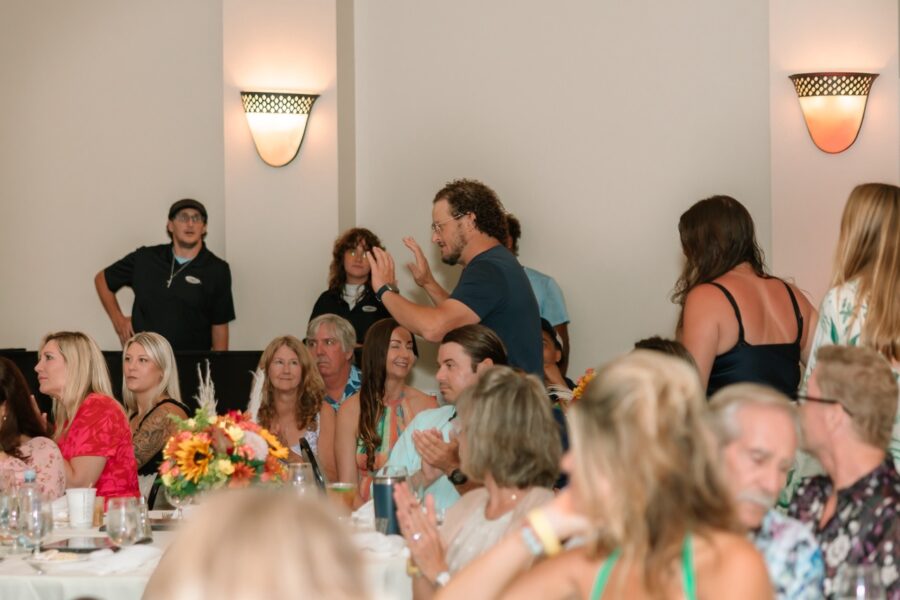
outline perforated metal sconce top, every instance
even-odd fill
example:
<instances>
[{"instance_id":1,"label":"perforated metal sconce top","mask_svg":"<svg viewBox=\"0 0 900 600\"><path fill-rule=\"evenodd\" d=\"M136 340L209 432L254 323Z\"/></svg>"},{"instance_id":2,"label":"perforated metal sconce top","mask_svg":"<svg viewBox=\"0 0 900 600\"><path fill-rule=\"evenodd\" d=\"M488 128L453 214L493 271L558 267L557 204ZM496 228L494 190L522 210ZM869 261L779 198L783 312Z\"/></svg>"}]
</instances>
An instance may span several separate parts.
<instances>
[{"instance_id":1,"label":"perforated metal sconce top","mask_svg":"<svg viewBox=\"0 0 900 600\"><path fill-rule=\"evenodd\" d=\"M804 73L789 76L794 84L798 97L823 96L867 96L875 79L879 75L867 73Z\"/></svg>"},{"instance_id":2,"label":"perforated metal sconce top","mask_svg":"<svg viewBox=\"0 0 900 600\"><path fill-rule=\"evenodd\" d=\"M816 146L822 151L833 154L843 152L854 143L859 133L863 120L869 92L878 74L857 72L819 72L795 74L790 76L795 88L809 133Z\"/></svg>"},{"instance_id":3,"label":"perforated metal sconce top","mask_svg":"<svg viewBox=\"0 0 900 600\"><path fill-rule=\"evenodd\" d=\"M314 95L269 92L251 92L241 91L241 97L245 113L301 114L309 114L315 101L320 96Z\"/></svg>"},{"instance_id":4,"label":"perforated metal sconce top","mask_svg":"<svg viewBox=\"0 0 900 600\"><path fill-rule=\"evenodd\" d=\"M257 152L265 163L275 167L283 166L291 162L298 153L304 137L308 118L318 95L296 93L241 91L241 97L244 110Z\"/></svg>"}]
</instances>

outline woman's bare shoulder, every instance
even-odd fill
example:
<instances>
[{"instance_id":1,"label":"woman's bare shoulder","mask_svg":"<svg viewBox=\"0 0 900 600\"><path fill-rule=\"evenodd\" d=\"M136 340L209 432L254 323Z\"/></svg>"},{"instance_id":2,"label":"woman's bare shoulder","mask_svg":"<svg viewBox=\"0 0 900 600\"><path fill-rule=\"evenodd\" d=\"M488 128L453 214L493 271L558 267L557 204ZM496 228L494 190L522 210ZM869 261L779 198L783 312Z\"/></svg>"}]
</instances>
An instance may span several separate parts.
<instances>
[{"instance_id":1,"label":"woman's bare shoulder","mask_svg":"<svg viewBox=\"0 0 900 600\"><path fill-rule=\"evenodd\" d=\"M764 560L753 544L745 537L736 533L717 531L701 535L694 536L694 559L698 585L702 585L705 589L707 597L716 597L720 592L735 598L767 598L766 593L772 593ZM735 581L741 582L741 590L739 596L734 586Z\"/></svg>"},{"instance_id":2,"label":"woman's bare shoulder","mask_svg":"<svg viewBox=\"0 0 900 600\"><path fill-rule=\"evenodd\" d=\"M435 397L416 388L410 386L406 388L405 393L410 402L410 405L415 413L428 409L437 407L437 401Z\"/></svg>"}]
</instances>

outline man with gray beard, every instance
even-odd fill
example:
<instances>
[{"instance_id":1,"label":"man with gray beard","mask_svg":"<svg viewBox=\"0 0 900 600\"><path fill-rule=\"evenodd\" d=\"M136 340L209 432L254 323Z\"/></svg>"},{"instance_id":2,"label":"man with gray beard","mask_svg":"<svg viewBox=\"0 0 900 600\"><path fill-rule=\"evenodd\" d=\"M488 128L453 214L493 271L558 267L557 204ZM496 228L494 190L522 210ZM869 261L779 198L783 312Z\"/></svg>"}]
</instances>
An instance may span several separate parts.
<instances>
[{"instance_id":1,"label":"man with gray beard","mask_svg":"<svg viewBox=\"0 0 900 600\"><path fill-rule=\"evenodd\" d=\"M786 397L768 387L750 383L727 386L715 394L710 401L711 425L718 438L726 482L734 497L738 518L765 560L777 600L818 599L823 597L824 564L821 551L811 532L800 522L773 509L793 462L798 442L799 423L795 410Z\"/></svg>"}]
</instances>

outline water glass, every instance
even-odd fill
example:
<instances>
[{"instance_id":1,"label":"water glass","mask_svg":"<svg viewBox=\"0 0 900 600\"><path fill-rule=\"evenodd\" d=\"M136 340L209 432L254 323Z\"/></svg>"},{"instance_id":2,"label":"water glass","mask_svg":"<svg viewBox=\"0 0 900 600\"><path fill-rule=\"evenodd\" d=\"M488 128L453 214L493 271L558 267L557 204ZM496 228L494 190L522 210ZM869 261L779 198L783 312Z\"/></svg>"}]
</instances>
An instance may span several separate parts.
<instances>
[{"instance_id":1,"label":"water glass","mask_svg":"<svg viewBox=\"0 0 900 600\"><path fill-rule=\"evenodd\" d=\"M174 493L170 488L166 487L165 490L166 499L176 510L172 518L175 519L183 519L184 515L182 508L190 504L192 500L192 496L184 496Z\"/></svg>"},{"instance_id":2,"label":"water glass","mask_svg":"<svg viewBox=\"0 0 900 600\"><path fill-rule=\"evenodd\" d=\"M10 493L0 493L0 540L5 544L14 537L17 527L17 500L15 495Z\"/></svg>"},{"instance_id":3,"label":"water glass","mask_svg":"<svg viewBox=\"0 0 900 600\"><path fill-rule=\"evenodd\" d=\"M140 512L136 497L109 499L107 509L107 535L116 546L126 546L134 544L140 536Z\"/></svg>"},{"instance_id":4,"label":"water glass","mask_svg":"<svg viewBox=\"0 0 900 600\"><path fill-rule=\"evenodd\" d=\"M393 494L394 486L398 483L406 481L408 474L405 467L385 466L374 475L373 482L372 495L374 503L375 518L388 518L387 534L399 534L400 530L396 514L396 505Z\"/></svg>"},{"instance_id":5,"label":"water glass","mask_svg":"<svg viewBox=\"0 0 900 600\"><path fill-rule=\"evenodd\" d=\"M38 495L24 496L19 498L18 521L19 534L33 551L35 555L39 554L41 541L52 531L53 524L52 519L52 509L50 503L44 503Z\"/></svg>"},{"instance_id":6,"label":"water glass","mask_svg":"<svg viewBox=\"0 0 900 600\"><path fill-rule=\"evenodd\" d=\"M885 600L886 592L881 580L878 565L869 564L865 565L845 565L838 572L834 582L833 597L837 600Z\"/></svg>"},{"instance_id":7,"label":"water glass","mask_svg":"<svg viewBox=\"0 0 900 600\"><path fill-rule=\"evenodd\" d=\"M297 462L288 464L287 469L287 478L286 483L291 486L301 495L305 495L316 491L316 484L313 470L311 464L307 462Z\"/></svg>"}]
</instances>

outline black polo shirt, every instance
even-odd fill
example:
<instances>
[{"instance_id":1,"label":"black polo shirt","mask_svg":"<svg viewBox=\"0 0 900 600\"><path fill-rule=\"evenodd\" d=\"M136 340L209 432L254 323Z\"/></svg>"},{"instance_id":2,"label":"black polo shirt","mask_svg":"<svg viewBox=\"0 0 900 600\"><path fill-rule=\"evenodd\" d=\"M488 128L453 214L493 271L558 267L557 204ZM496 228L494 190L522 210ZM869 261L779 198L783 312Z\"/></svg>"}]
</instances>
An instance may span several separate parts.
<instances>
[{"instance_id":1,"label":"black polo shirt","mask_svg":"<svg viewBox=\"0 0 900 600\"><path fill-rule=\"evenodd\" d=\"M341 289L335 290L327 290L321 294L315 304L310 316L310 320L322 314L335 314L348 320L354 327L357 338L357 343L362 344L369 327L380 319L391 317L390 313L376 298L373 290L366 286L364 294L351 310L348 303L343 299Z\"/></svg>"},{"instance_id":2,"label":"black polo shirt","mask_svg":"<svg viewBox=\"0 0 900 600\"><path fill-rule=\"evenodd\" d=\"M197 256L187 264L174 263L175 275L167 288L167 283L173 271L173 258L172 244L141 247L105 269L104 274L109 289L114 292L125 286L132 287L135 297L131 315L134 332L151 331L164 335L175 350L209 350L212 345L211 325L228 323L235 318L229 265L209 251L204 245Z\"/></svg>"}]
</instances>

